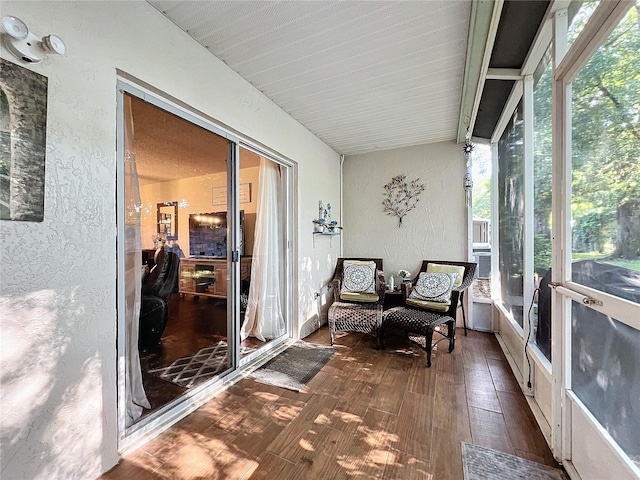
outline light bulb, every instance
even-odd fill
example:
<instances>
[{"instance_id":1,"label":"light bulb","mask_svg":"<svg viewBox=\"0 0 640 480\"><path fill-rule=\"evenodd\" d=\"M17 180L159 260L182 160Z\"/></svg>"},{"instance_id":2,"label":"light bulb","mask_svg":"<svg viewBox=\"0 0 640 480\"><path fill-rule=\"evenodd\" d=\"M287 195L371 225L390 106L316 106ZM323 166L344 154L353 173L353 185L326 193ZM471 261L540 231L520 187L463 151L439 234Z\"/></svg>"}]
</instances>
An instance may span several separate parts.
<instances>
[{"instance_id":1,"label":"light bulb","mask_svg":"<svg viewBox=\"0 0 640 480\"><path fill-rule=\"evenodd\" d=\"M50 34L50 35L43 37L42 41L46 49L59 55L64 55L66 51L66 47L64 43L60 37L54 34Z\"/></svg>"},{"instance_id":2,"label":"light bulb","mask_svg":"<svg viewBox=\"0 0 640 480\"><path fill-rule=\"evenodd\" d=\"M10 36L16 39L24 39L29 35L29 31L26 25L23 21L16 17L12 16L4 16L1 21L3 30Z\"/></svg>"}]
</instances>

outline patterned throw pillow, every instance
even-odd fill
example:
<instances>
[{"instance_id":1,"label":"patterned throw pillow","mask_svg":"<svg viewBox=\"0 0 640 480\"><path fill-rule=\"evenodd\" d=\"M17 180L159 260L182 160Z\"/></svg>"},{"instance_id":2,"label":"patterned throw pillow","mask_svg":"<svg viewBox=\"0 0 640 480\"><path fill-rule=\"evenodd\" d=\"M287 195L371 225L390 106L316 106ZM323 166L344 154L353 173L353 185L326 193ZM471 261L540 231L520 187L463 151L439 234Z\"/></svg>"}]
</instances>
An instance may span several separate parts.
<instances>
[{"instance_id":1,"label":"patterned throw pillow","mask_svg":"<svg viewBox=\"0 0 640 480\"><path fill-rule=\"evenodd\" d=\"M427 273L457 273L458 276L455 282L454 287L455 288L459 287L462 283L464 276L465 271L465 267L463 266L452 265L446 264L428 263L427 268Z\"/></svg>"},{"instance_id":2,"label":"patterned throw pillow","mask_svg":"<svg viewBox=\"0 0 640 480\"><path fill-rule=\"evenodd\" d=\"M431 273L421 272L416 285L410 293L409 298L442 303L450 303L451 293L458 275L457 273Z\"/></svg>"},{"instance_id":3,"label":"patterned throw pillow","mask_svg":"<svg viewBox=\"0 0 640 480\"><path fill-rule=\"evenodd\" d=\"M365 261L345 260L343 264L343 274L341 286L341 293L347 292L370 293L375 293L376 282L375 281L376 266L375 262L369 261Z\"/></svg>"}]
</instances>

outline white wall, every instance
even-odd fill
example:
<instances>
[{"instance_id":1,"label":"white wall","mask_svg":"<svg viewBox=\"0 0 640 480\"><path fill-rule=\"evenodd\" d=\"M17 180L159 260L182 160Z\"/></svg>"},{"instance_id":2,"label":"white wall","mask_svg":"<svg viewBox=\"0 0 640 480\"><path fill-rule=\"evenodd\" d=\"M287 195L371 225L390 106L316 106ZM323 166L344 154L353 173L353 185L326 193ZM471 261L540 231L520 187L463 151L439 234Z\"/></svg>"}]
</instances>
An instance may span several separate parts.
<instances>
[{"instance_id":1,"label":"white wall","mask_svg":"<svg viewBox=\"0 0 640 480\"><path fill-rule=\"evenodd\" d=\"M344 257L370 257L383 258L385 275L396 274L399 269L407 269L414 274L418 271L423 259L457 260L462 261L466 260L467 244L467 233L466 212L462 183L465 170L465 160L461 147L452 142L443 142L346 157L343 165L344 239ZM394 177L405 173L409 182L419 177L426 187L415 210L409 212L403 221L404 228L397 228L398 218L384 214L382 203L384 191L382 187Z\"/></svg>"},{"instance_id":2,"label":"white wall","mask_svg":"<svg viewBox=\"0 0 640 480\"><path fill-rule=\"evenodd\" d=\"M1 255L0 340L1 391L0 410L2 478L91 479L117 463L116 358L116 68L140 79L297 162L296 229L299 240L296 250L300 294L298 325L315 319L321 307L311 295L332 276L331 262L339 254L339 242L313 246L311 233L319 199L330 200L339 211L339 156L145 2L2 2L2 15L17 15L39 36L54 32L63 38L68 48L65 57L53 57L29 68L49 78L44 222L40 223L1 221L0 226ZM1 57L16 63L3 47Z\"/></svg>"}]
</instances>

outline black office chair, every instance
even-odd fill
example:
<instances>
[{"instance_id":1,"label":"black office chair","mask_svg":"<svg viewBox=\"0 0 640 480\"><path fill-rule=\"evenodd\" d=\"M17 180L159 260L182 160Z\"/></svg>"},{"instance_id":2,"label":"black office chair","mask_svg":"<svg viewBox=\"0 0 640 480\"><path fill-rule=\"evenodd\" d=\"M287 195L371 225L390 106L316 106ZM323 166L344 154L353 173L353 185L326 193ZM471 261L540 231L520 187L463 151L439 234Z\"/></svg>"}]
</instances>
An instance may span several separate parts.
<instances>
[{"instance_id":1,"label":"black office chair","mask_svg":"<svg viewBox=\"0 0 640 480\"><path fill-rule=\"evenodd\" d=\"M139 323L139 348L143 350L158 344L167 324L169 311L168 306L169 297L174 290L177 281L179 262L178 256L172 252L165 252L163 248L159 248L155 255L155 265L143 284L140 316Z\"/></svg>"}]
</instances>

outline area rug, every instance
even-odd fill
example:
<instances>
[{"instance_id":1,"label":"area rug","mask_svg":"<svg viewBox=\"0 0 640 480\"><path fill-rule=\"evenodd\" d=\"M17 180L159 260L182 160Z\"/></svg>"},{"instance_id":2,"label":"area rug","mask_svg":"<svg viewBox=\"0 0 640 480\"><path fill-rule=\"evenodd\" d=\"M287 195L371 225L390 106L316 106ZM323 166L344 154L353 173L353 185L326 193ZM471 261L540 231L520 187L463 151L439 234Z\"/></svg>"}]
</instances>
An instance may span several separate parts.
<instances>
[{"instance_id":1,"label":"area rug","mask_svg":"<svg viewBox=\"0 0 640 480\"><path fill-rule=\"evenodd\" d=\"M225 341L221 341L213 345L206 347L191 355L177 359L168 366L149 370L150 373L164 380L168 381L185 388L190 388L198 385L212 378L228 368L229 368L228 355L228 346ZM249 353L255 349L246 347L241 347L241 354Z\"/></svg>"},{"instance_id":2,"label":"area rug","mask_svg":"<svg viewBox=\"0 0 640 480\"><path fill-rule=\"evenodd\" d=\"M561 470L488 448L462 442L462 453L464 480L568 480L567 476Z\"/></svg>"},{"instance_id":3,"label":"area rug","mask_svg":"<svg viewBox=\"0 0 640 480\"><path fill-rule=\"evenodd\" d=\"M295 391L299 391L318 373L334 354L336 350L332 347L297 341L283 352L252 373L250 377L259 382L284 388Z\"/></svg>"}]
</instances>

